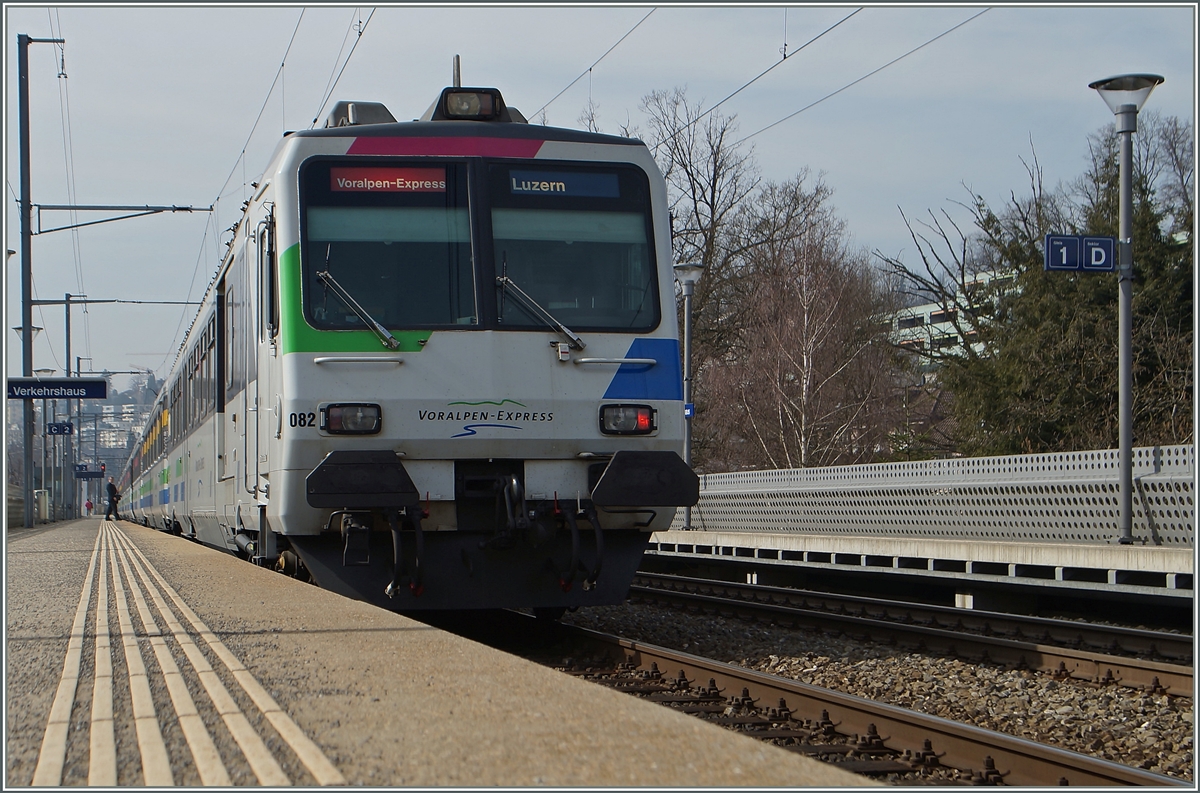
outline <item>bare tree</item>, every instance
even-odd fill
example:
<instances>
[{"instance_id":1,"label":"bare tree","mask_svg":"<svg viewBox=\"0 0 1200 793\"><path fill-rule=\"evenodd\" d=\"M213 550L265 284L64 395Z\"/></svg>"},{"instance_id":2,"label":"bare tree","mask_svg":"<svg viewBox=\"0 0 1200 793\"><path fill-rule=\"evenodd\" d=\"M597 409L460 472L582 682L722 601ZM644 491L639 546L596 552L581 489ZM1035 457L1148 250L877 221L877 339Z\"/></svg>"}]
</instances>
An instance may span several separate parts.
<instances>
[{"instance_id":1,"label":"bare tree","mask_svg":"<svg viewBox=\"0 0 1200 793\"><path fill-rule=\"evenodd\" d=\"M740 273L743 324L738 329L739 341L727 355L704 362L701 379L711 413L706 420L704 446L723 467L802 467L869 460L887 451L887 436L896 418L893 406L897 392L886 329L878 322L885 306L882 285L863 254L847 250L844 224L834 215L827 186L804 173L785 183L763 185L746 207L740 228L745 236Z\"/></svg>"},{"instance_id":2,"label":"bare tree","mask_svg":"<svg viewBox=\"0 0 1200 793\"><path fill-rule=\"evenodd\" d=\"M703 263L705 271L693 299L695 329L693 355L697 411L693 451L697 468L710 471L760 467L793 467L872 459L885 449L895 378L885 330L879 323L883 293L878 275L869 267L866 254L847 251L845 227L834 215L829 187L806 172L779 184L762 183L751 151L736 144L736 120L688 102L684 89L650 93L641 104L648 117L648 143L666 178L673 224L674 260Z\"/></svg>"},{"instance_id":3,"label":"bare tree","mask_svg":"<svg viewBox=\"0 0 1200 793\"><path fill-rule=\"evenodd\" d=\"M1194 138L1192 124L1175 116L1165 117L1153 110L1140 113L1138 119L1139 132L1135 137L1135 172L1143 173L1166 214L1170 217L1171 227L1166 231L1190 234L1193 227L1194 205Z\"/></svg>"},{"instance_id":4,"label":"bare tree","mask_svg":"<svg viewBox=\"0 0 1200 793\"><path fill-rule=\"evenodd\" d=\"M974 359L992 354L998 324L1006 314L1006 296L1011 291L1014 263L1038 257L1044 236L1050 230L1068 234L1080 226L1063 197L1046 189L1040 163L1034 150L1030 160L1021 159L1028 177L1028 195L1020 197L1013 191L1003 212L995 213L983 197L970 192L970 203L953 202L967 211L972 222L967 231L945 210L928 213L928 220L914 222L899 208L915 246L921 266L913 267L901 260L875 251L897 285L898 294L909 304L936 304L962 343L940 347L930 335L918 349L907 348L925 362L941 367L954 359Z\"/></svg>"},{"instance_id":5,"label":"bare tree","mask_svg":"<svg viewBox=\"0 0 1200 793\"><path fill-rule=\"evenodd\" d=\"M736 146L736 118L702 110L702 104L688 104L685 89L677 88L670 92L656 91L643 98L641 107L648 117L648 144L667 182L672 220L673 253L676 262L698 262L706 268L693 299L693 310L696 316L696 350L701 359L730 344L729 331L737 326L728 313L734 303L729 292L736 288L739 249L733 233L739 205L758 187L759 179L751 152Z\"/></svg>"},{"instance_id":6,"label":"bare tree","mask_svg":"<svg viewBox=\"0 0 1200 793\"><path fill-rule=\"evenodd\" d=\"M598 112L599 106L594 103L589 96L588 102L577 119L577 123L584 127L587 131L597 133L601 132L598 121Z\"/></svg>"}]
</instances>

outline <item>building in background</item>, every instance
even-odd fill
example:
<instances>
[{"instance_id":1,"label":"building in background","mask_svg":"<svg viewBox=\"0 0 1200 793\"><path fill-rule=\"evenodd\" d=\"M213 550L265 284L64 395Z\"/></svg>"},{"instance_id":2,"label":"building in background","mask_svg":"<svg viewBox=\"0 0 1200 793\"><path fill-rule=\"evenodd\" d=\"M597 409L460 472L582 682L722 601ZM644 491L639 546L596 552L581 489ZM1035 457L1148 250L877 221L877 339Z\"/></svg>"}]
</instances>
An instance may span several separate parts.
<instances>
[{"instance_id":1,"label":"building in background","mask_svg":"<svg viewBox=\"0 0 1200 793\"><path fill-rule=\"evenodd\" d=\"M1013 288L1015 277L1012 273L979 272L965 289L956 290L951 300L946 300L946 305L936 302L917 305L901 309L891 316L891 340L898 346L913 353L915 369L923 376L922 382L935 381L939 358L961 352L964 344L971 343L979 353L983 347L972 339L977 333L966 323L956 323L958 306L975 306L979 298L994 299Z\"/></svg>"},{"instance_id":2,"label":"building in background","mask_svg":"<svg viewBox=\"0 0 1200 793\"><path fill-rule=\"evenodd\" d=\"M976 353L983 353L983 345L975 339L977 332L969 321L958 321L958 311L968 307L978 307L986 300L996 300L1014 288L1015 275L1011 273L982 272L964 287L946 294L944 302L933 302L906 307L890 315L890 338L893 344L907 352L911 366L911 378L903 386L902 421L890 435L893 455L899 459L921 459L948 455L955 446L953 438L955 427L951 405L952 395L941 388L937 371L945 358L964 353L966 344L971 344Z\"/></svg>"},{"instance_id":3,"label":"building in background","mask_svg":"<svg viewBox=\"0 0 1200 793\"><path fill-rule=\"evenodd\" d=\"M82 400L78 405L79 413L73 416L74 432L70 437L75 449L74 461L96 472L104 463L107 474L119 476L152 409L160 383L150 375L135 380L128 391L115 392L110 381L108 398L104 400ZM59 501L66 503L58 491L77 481L82 489L79 504L90 498L94 504L102 504L103 480L75 480L73 472L64 470L63 447L67 436L46 437L45 430L46 421L67 421L67 406L64 400L34 400L33 458L34 462L33 481L35 490L53 490ZM10 525L21 525L12 521L12 516L22 514L23 453L22 444L22 404L20 400L8 400L6 414L7 461L6 498Z\"/></svg>"}]
</instances>

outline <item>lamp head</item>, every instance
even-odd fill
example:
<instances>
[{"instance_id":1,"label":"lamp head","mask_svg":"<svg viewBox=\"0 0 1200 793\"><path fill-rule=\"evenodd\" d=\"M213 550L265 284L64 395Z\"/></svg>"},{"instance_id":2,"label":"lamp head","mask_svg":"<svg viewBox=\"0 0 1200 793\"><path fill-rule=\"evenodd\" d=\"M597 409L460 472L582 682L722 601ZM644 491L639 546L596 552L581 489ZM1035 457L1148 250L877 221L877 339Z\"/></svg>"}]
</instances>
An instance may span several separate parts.
<instances>
[{"instance_id":1,"label":"lamp head","mask_svg":"<svg viewBox=\"0 0 1200 793\"><path fill-rule=\"evenodd\" d=\"M678 263L673 266L675 278L681 285L687 285L694 286L700 279L704 270L704 265L701 263Z\"/></svg>"},{"instance_id":2,"label":"lamp head","mask_svg":"<svg viewBox=\"0 0 1200 793\"><path fill-rule=\"evenodd\" d=\"M1165 80L1162 76L1150 74L1129 74L1115 76L1089 83L1089 87L1096 90L1114 114L1120 113L1123 106L1132 105L1139 111L1154 88Z\"/></svg>"}]
</instances>

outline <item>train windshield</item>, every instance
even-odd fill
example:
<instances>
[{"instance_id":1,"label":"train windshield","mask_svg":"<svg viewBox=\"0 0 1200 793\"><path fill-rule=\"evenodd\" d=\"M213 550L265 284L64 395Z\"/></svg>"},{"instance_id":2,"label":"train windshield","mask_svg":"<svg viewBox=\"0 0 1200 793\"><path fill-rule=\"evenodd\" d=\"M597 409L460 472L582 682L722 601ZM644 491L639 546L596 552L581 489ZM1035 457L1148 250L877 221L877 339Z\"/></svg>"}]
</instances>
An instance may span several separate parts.
<instances>
[{"instance_id":1,"label":"train windshield","mask_svg":"<svg viewBox=\"0 0 1200 793\"><path fill-rule=\"evenodd\" d=\"M364 329L367 323L316 276L326 270L370 317L388 328L477 324L465 167L452 164L412 167L338 165L327 161L310 164L305 173L305 251L303 271L306 319L315 327L325 329Z\"/></svg>"},{"instance_id":2,"label":"train windshield","mask_svg":"<svg viewBox=\"0 0 1200 793\"><path fill-rule=\"evenodd\" d=\"M391 161L386 164L318 158L307 163L302 171L303 297L305 317L313 327L330 330L362 330L370 327L363 314L387 328L460 327L545 328L546 319L495 282L502 275L571 330L644 331L658 327L660 314L649 182L643 171L631 165L552 162L482 162L487 187L475 211L469 207L467 162ZM355 311L330 285L326 272L363 311ZM494 301L480 318L477 294ZM484 256L472 256L472 245L480 246ZM473 218L483 227L472 231Z\"/></svg>"},{"instance_id":3,"label":"train windshield","mask_svg":"<svg viewBox=\"0 0 1200 793\"><path fill-rule=\"evenodd\" d=\"M648 330L658 325L659 315L648 180L638 168L554 163L543 166L496 164L489 167L492 238L496 275L505 275L566 326L574 330ZM536 327L543 321L499 287L496 294L498 322L504 327Z\"/></svg>"}]
</instances>

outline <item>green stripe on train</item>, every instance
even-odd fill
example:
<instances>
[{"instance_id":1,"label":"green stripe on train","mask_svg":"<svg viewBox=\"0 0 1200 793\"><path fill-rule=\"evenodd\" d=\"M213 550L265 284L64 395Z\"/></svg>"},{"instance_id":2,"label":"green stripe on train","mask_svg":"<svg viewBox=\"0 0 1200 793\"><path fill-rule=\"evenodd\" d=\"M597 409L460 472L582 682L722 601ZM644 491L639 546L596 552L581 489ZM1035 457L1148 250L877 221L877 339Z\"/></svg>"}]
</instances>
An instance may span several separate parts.
<instances>
[{"instance_id":1,"label":"green stripe on train","mask_svg":"<svg viewBox=\"0 0 1200 793\"><path fill-rule=\"evenodd\" d=\"M283 354L295 353L354 352L382 352L388 350L373 332L365 330L341 331L318 330L309 325L304 317L301 301L301 271L299 257L299 243L290 247L281 254L280 261L281 349ZM429 338L432 332L427 330L392 331L392 335L400 342L399 352L419 352L422 348L421 343Z\"/></svg>"}]
</instances>

